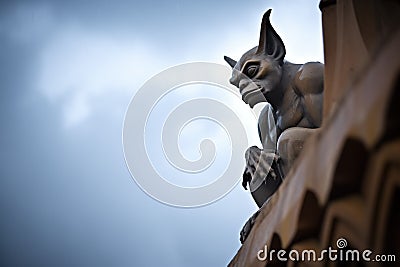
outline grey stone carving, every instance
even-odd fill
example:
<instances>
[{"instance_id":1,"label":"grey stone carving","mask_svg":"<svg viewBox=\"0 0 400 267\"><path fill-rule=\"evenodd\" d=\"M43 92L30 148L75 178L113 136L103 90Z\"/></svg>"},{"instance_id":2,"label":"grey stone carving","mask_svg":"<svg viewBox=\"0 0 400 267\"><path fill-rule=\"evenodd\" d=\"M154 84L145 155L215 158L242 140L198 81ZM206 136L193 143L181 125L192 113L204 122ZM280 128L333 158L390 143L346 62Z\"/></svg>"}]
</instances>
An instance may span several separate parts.
<instances>
[{"instance_id":1,"label":"grey stone carving","mask_svg":"<svg viewBox=\"0 0 400 267\"><path fill-rule=\"evenodd\" d=\"M245 156L247 164L243 176L243 185L246 190L248 184L252 195L259 208L263 205L277 189L288 172L301 151L304 143L308 136L317 128L321 126L322 120L323 90L323 81L324 65L318 62L310 62L303 64L294 64L284 60L286 52L283 41L271 25L270 20L271 8L263 15L259 41L259 45L246 52L238 62L226 56L225 61L232 67L232 75L230 82L239 88L243 101L252 107L261 102L269 102L260 115L258 125L259 133L263 148L251 147L247 150ZM241 241L244 241L252 226L258 213L258 211L247 223L241 233Z\"/></svg>"}]
</instances>

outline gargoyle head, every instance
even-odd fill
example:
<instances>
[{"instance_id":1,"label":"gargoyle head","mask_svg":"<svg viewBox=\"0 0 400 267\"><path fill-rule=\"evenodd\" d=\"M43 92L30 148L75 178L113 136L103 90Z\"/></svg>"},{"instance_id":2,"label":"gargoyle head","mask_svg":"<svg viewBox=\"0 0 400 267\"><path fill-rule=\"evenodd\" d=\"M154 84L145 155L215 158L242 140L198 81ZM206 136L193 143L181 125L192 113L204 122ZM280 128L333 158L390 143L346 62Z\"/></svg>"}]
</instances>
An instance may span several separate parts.
<instances>
[{"instance_id":1,"label":"gargoyle head","mask_svg":"<svg viewBox=\"0 0 400 267\"><path fill-rule=\"evenodd\" d=\"M264 15L262 21L259 41L259 45L250 50L243 55L238 62L226 56L224 58L229 65L233 68L233 74L229 82L239 88L243 100L252 107L259 102L264 102L269 100L272 94L279 89L282 75L282 68L284 59L286 52L284 44L280 37L273 28L269 19L271 12L270 8Z\"/></svg>"}]
</instances>

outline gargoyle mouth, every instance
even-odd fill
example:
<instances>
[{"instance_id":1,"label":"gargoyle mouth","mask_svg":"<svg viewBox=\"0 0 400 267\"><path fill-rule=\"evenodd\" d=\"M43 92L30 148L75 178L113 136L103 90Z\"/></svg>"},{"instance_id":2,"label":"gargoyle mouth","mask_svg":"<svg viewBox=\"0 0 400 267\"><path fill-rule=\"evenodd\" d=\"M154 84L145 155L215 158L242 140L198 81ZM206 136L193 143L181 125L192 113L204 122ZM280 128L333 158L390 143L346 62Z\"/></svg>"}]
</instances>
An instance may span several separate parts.
<instances>
[{"instance_id":1,"label":"gargoyle mouth","mask_svg":"<svg viewBox=\"0 0 400 267\"><path fill-rule=\"evenodd\" d=\"M256 103L265 101L265 98L260 87L254 84L251 84L247 86L242 90L240 90L242 97L242 99L243 101L251 106L254 106Z\"/></svg>"}]
</instances>

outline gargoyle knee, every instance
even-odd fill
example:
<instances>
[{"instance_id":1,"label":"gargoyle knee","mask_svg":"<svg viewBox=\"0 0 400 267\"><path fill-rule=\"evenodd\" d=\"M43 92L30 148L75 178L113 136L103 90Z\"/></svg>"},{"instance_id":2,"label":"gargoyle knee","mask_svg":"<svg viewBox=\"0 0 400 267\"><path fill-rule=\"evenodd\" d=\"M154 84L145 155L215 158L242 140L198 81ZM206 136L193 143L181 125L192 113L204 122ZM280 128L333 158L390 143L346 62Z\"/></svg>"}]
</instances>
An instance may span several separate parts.
<instances>
[{"instance_id":1,"label":"gargoyle knee","mask_svg":"<svg viewBox=\"0 0 400 267\"><path fill-rule=\"evenodd\" d=\"M293 127L283 131L278 140L277 145L277 149L281 162L281 169L284 176L286 176L294 162L302 150L305 142L308 137L318 129L313 129L297 127Z\"/></svg>"}]
</instances>

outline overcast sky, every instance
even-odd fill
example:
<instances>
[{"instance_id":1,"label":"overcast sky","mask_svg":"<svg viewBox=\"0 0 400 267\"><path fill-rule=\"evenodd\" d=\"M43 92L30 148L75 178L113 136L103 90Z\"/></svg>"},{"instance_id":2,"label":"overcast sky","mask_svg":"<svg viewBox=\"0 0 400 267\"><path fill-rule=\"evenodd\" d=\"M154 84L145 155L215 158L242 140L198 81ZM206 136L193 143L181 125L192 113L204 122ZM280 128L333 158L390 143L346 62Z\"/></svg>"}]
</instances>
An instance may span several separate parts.
<instances>
[{"instance_id":1,"label":"overcast sky","mask_svg":"<svg viewBox=\"0 0 400 267\"><path fill-rule=\"evenodd\" d=\"M224 64L223 55L238 59L242 53L257 45L262 14L269 8L273 9L271 21L285 43L287 52L286 59L292 62L323 61L321 19L317 1L304 0L300 1L210 1L92 1L3 1L0 5L0 111L1 124L0 145L0 265L8 266L225 266L240 248L239 233L244 223L257 209L249 193L239 185L221 200L203 207L188 209L167 206L146 195L132 179L125 164L121 137L124 114L131 98L144 82L167 67L187 62L202 61Z\"/></svg>"}]
</instances>

